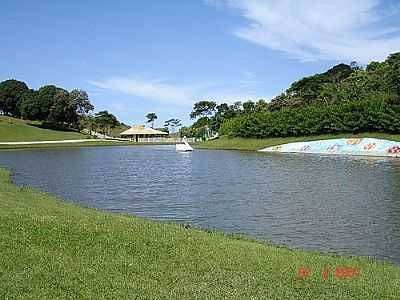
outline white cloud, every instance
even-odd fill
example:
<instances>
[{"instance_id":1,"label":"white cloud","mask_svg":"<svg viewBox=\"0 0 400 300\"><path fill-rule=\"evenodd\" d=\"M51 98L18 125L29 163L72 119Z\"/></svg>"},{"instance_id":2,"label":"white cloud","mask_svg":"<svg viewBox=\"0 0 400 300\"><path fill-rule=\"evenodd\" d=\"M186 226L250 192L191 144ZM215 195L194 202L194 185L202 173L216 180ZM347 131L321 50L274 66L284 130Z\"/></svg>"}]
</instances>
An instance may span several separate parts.
<instances>
[{"instance_id":1,"label":"white cloud","mask_svg":"<svg viewBox=\"0 0 400 300\"><path fill-rule=\"evenodd\" d=\"M193 97L193 90L195 87L171 85L160 79L152 80L145 80L137 78L113 77L98 81L93 80L88 82L99 88L116 92L119 92L143 98L155 100L167 103L172 103L178 105L183 105L187 104L187 101L191 101Z\"/></svg>"},{"instance_id":2,"label":"white cloud","mask_svg":"<svg viewBox=\"0 0 400 300\"><path fill-rule=\"evenodd\" d=\"M397 6L392 6L389 11L387 6L382 8L383 1L379 0L362 0L358 1L340 0L326 0L322 1L306 0L206 0L207 3L221 7L221 4L235 8L249 21L248 25L234 30L233 34L238 37L271 49L282 51L294 58L304 61L325 60L341 60L350 61L354 60L364 63L373 60L382 60L389 54L400 50L399 28L387 25L388 17L400 14Z\"/></svg>"},{"instance_id":3,"label":"white cloud","mask_svg":"<svg viewBox=\"0 0 400 300\"><path fill-rule=\"evenodd\" d=\"M203 82L184 85L173 84L163 79L145 79L137 77L132 78L126 77L112 77L101 80L93 80L89 81L90 84L102 90L121 93L145 99L152 100L157 103L178 106L192 106L194 102L207 99L219 102L229 102L242 101L250 99L254 99L265 98L265 95L257 95L253 91L255 85L263 83L255 80L256 76L250 72L244 72L244 79L235 84L217 83Z\"/></svg>"}]
</instances>

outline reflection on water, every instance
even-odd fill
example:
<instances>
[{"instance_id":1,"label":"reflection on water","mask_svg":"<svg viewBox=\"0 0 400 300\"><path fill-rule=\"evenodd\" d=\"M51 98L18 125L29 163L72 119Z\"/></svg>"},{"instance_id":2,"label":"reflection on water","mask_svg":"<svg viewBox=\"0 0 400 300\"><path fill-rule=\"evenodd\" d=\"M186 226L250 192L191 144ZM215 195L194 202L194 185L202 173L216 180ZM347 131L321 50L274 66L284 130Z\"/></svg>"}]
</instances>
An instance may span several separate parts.
<instances>
[{"instance_id":1,"label":"reflection on water","mask_svg":"<svg viewBox=\"0 0 400 300\"><path fill-rule=\"evenodd\" d=\"M274 154L227 151L197 151L193 153L176 153L173 147L166 146L82 148L71 149L8 151L0 151L0 164L13 169L16 184L27 184L59 195L71 201L85 203L95 207L158 219L181 221L237 233L244 233L255 237L298 248L318 250L348 255L367 255L388 259L400 264L400 159L290 154Z\"/></svg>"}]
</instances>

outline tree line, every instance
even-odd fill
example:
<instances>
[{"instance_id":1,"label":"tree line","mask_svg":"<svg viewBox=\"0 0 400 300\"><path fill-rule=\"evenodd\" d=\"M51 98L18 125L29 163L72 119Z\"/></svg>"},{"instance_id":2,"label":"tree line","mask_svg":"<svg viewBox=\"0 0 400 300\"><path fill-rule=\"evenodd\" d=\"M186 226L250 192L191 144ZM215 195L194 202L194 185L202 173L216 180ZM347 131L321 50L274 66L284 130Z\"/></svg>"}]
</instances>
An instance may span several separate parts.
<instances>
[{"instance_id":1,"label":"tree line","mask_svg":"<svg viewBox=\"0 0 400 300\"><path fill-rule=\"evenodd\" d=\"M106 110L92 114L94 107L87 92L81 89L75 89L70 91L54 85L46 85L41 87L37 90L29 88L25 82L12 79L0 82L0 114L16 118L34 121L41 121L43 126L55 129L73 129L80 130L84 128L104 134L110 135L113 129L120 126L122 130L127 128L128 126L118 121L117 117ZM181 120L173 118L165 121L164 126L161 130L174 133L181 125ZM153 129L154 123L159 117L153 112L146 115L147 123L150 123Z\"/></svg>"},{"instance_id":2,"label":"tree line","mask_svg":"<svg viewBox=\"0 0 400 300\"><path fill-rule=\"evenodd\" d=\"M361 100L348 101L340 103L333 103L329 105L317 104L294 108L281 110L276 112L265 112L246 114L230 119L223 123L220 129L220 134L235 137L254 137L258 138L271 137L301 136L347 132L355 133L366 132L377 132L396 133L400 132L400 104L399 97L387 96L369 96Z\"/></svg>"},{"instance_id":3,"label":"tree line","mask_svg":"<svg viewBox=\"0 0 400 300\"><path fill-rule=\"evenodd\" d=\"M81 89L75 89L70 91L54 85L46 85L41 87L37 90L28 88L30 87L24 82L13 79L0 82L0 114L11 117L34 121L41 121L43 126L56 129L75 129L79 130L85 127L92 131L95 130L104 133L109 133L112 128L121 125L115 116L107 111L100 111L93 115L90 114L94 109L87 92Z\"/></svg>"},{"instance_id":4,"label":"tree line","mask_svg":"<svg viewBox=\"0 0 400 300\"><path fill-rule=\"evenodd\" d=\"M4 115L19 118L42 121L51 126L58 127L67 127L74 128L78 127L80 120L86 116L94 108L89 99L87 92L79 89L75 89L70 92L62 88L51 85L46 85L36 90L28 88L27 84L21 81L10 79L0 83L0 110Z\"/></svg>"},{"instance_id":5,"label":"tree line","mask_svg":"<svg viewBox=\"0 0 400 300\"><path fill-rule=\"evenodd\" d=\"M384 62L372 62L363 67L354 62L348 64L338 64L324 73L306 77L291 84L289 88L281 94L268 102L263 99L256 101L237 102L233 104L222 103L218 105L213 101L200 101L195 104L190 117L196 120L192 126L181 128L185 135L202 137L207 132L218 132L223 135L249 137L291 136L341 132L379 131L386 132L400 132L400 127L400 52L388 56Z\"/></svg>"}]
</instances>

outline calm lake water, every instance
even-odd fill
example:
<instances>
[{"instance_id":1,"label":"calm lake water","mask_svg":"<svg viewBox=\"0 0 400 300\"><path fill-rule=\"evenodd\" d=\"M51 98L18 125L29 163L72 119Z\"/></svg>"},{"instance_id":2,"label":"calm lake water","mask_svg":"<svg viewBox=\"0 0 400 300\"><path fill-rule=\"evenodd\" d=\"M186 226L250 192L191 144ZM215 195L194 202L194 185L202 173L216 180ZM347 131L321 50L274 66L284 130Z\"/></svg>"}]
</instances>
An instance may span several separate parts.
<instances>
[{"instance_id":1,"label":"calm lake water","mask_svg":"<svg viewBox=\"0 0 400 300\"><path fill-rule=\"evenodd\" d=\"M67 200L99 208L157 219L178 221L236 233L241 233L293 247L347 255L366 255L387 259L400 265L400 159L286 154L282 155L250 152L198 150L192 153L176 153L173 146L145 146L141 147L120 147L0 151L0 165L10 168L14 173L14 181L20 185L29 185L58 195Z\"/></svg>"}]
</instances>

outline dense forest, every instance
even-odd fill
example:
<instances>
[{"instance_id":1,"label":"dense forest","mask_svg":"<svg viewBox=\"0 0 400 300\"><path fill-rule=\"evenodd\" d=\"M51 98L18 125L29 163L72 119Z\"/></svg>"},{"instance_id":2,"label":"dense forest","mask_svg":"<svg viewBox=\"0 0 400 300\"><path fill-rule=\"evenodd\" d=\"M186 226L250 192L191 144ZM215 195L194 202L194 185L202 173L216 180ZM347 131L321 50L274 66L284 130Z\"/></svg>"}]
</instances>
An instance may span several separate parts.
<instances>
[{"instance_id":1,"label":"dense forest","mask_svg":"<svg viewBox=\"0 0 400 300\"><path fill-rule=\"evenodd\" d=\"M247 137L260 137L310 135L326 133L349 132L400 132L400 53L390 55L384 62L372 62L365 67L358 66L355 62L349 65L340 64L323 73L307 77L293 83L285 92L268 102L264 100L240 102L229 105L225 103L218 105L213 101L201 101L195 104L191 117L197 121L190 127L182 128L182 134L196 136L212 135L218 132L223 135Z\"/></svg>"}]
</instances>

